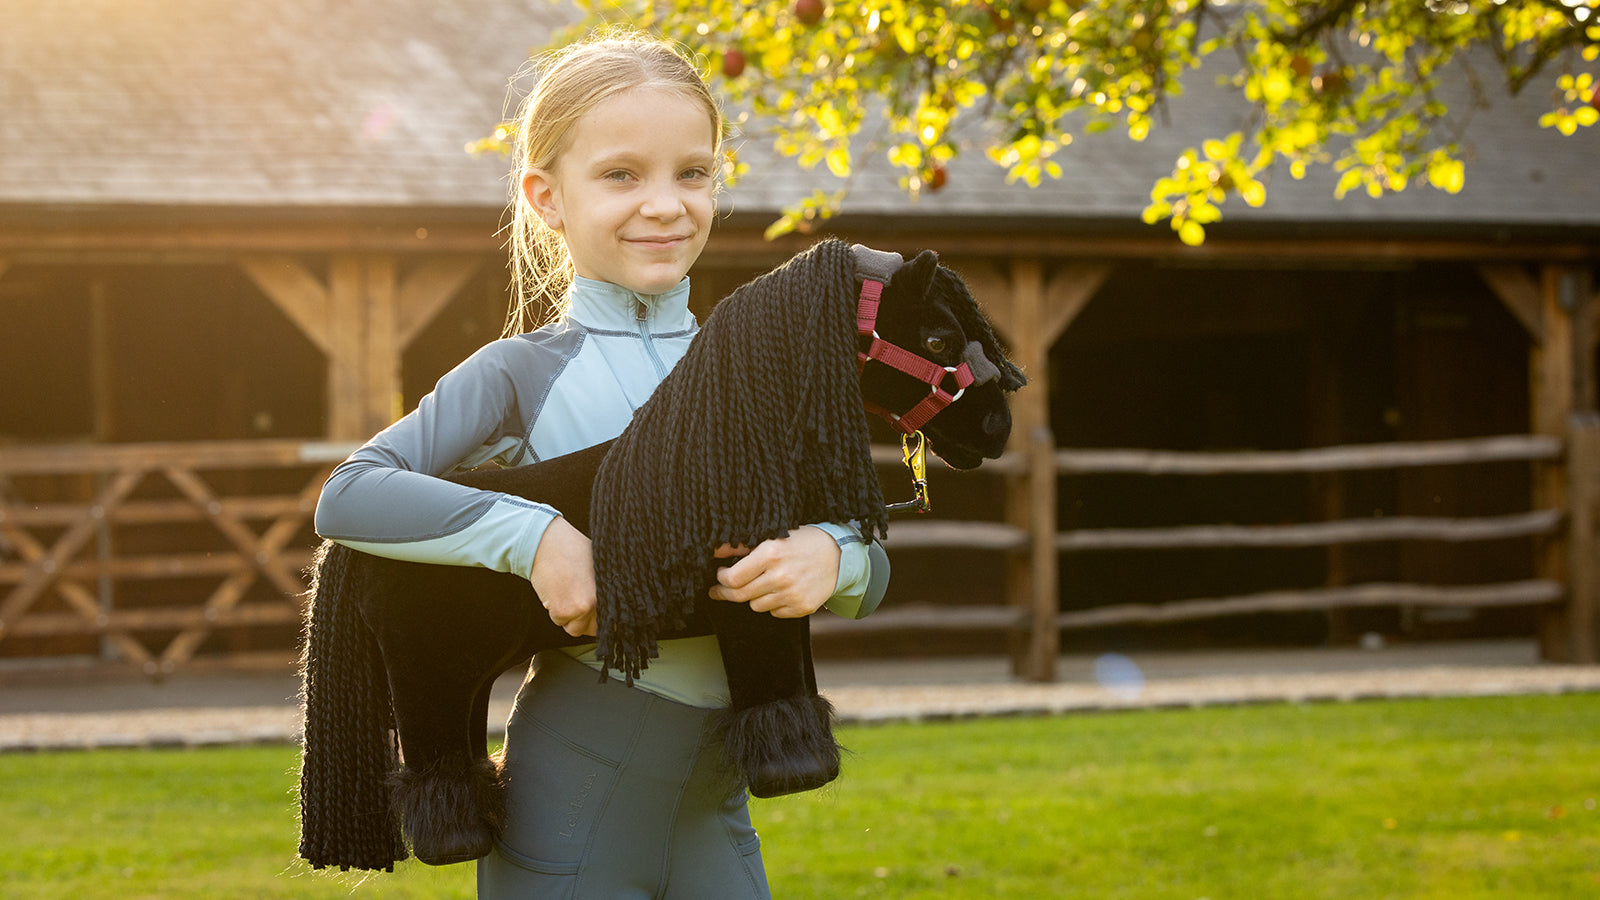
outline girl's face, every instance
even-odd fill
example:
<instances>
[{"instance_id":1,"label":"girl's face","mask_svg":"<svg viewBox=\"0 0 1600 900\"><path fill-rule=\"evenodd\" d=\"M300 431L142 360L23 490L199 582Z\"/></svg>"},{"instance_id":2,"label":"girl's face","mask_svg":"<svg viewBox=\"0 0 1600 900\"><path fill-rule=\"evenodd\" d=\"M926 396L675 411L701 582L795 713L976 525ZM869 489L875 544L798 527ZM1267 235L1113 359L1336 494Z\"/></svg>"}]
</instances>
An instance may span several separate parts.
<instances>
[{"instance_id":1,"label":"girl's face","mask_svg":"<svg viewBox=\"0 0 1600 900\"><path fill-rule=\"evenodd\" d=\"M578 276L610 282L642 294L660 294L678 285L704 248L712 221L715 164L710 115L696 100L669 91L647 87L628 90L598 103L573 126L569 141L554 170L529 169L522 177L523 194L550 227L562 234Z\"/></svg>"}]
</instances>

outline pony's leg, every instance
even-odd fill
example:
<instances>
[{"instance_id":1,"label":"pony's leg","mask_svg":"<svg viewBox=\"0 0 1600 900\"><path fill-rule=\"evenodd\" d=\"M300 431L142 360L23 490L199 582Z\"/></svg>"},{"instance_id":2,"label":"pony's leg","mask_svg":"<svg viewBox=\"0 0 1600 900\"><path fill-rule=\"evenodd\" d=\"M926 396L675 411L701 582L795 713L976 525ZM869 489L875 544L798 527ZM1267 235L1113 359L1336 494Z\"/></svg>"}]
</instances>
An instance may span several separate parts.
<instances>
[{"instance_id":1,"label":"pony's leg","mask_svg":"<svg viewBox=\"0 0 1600 900\"><path fill-rule=\"evenodd\" d=\"M745 604L711 602L703 604L719 642L733 702L721 725L725 754L753 796L765 798L815 789L839 777L841 750L832 733L832 705L817 694L810 655L808 618L783 619L750 610Z\"/></svg>"},{"instance_id":2,"label":"pony's leg","mask_svg":"<svg viewBox=\"0 0 1600 900\"><path fill-rule=\"evenodd\" d=\"M390 593L367 614L378 633L390 684L402 759L393 790L397 812L414 855L428 865L443 865L477 859L489 853L503 822L503 790L498 770L486 753L487 698L494 679L517 658L527 633L533 607L543 614L524 579L456 566L447 590L406 592L415 602L398 603L399 593ZM418 575L425 578L445 567L431 567ZM520 587L520 597L506 589Z\"/></svg>"}]
</instances>

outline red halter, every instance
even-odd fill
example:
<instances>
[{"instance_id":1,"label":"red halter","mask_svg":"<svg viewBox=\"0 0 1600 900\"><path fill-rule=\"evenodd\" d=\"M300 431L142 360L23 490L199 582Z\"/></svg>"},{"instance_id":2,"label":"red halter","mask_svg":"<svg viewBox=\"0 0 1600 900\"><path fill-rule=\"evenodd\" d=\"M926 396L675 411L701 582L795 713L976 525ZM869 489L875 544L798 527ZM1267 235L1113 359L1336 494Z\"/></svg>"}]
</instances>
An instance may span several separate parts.
<instances>
[{"instance_id":1,"label":"red halter","mask_svg":"<svg viewBox=\"0 0 1600 900\"><path fill-rule=\"evenodd\" d=\"M870 359L906 374L930 386L930 393L908 411L898 414L865 400L865 410L881 417L892 426L908 435L914 434L931 418L951 403L955 402L975 379L967 362L951 367L942 366L879 338L875 328L884 282L868 277L863 280L859 301L857 321L859 338L865 339L867 349L858 353L858 373L863 371ZM947 390L945 384L948 379L954 382L955 392Z\"/></svg>"}]
</instances>

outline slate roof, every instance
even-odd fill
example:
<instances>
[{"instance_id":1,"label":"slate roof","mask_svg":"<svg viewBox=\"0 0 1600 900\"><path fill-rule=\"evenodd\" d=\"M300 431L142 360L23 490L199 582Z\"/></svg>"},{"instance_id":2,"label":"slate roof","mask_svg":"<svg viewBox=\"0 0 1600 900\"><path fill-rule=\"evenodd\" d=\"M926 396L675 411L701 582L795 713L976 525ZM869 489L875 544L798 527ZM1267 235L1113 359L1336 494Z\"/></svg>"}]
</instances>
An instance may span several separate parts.
<instances>
[{"instance_id":1,"label":"slate roof","mask_svg":"<svg viewBox=\"0 0 1600 900\"><path fill-rule=\"evenodd\" d=\"M11 221L45 210L242 209L258 216L298 210L424 208L499 211L506 197L505 160L465 154L463 145L489 132L507 109L508 79L572 12L563 4L528 0L6 0L0 36L0 208ZM1263 210L1227 204L1229 222L1421 225L1452 223L1600 228L1600 127L1567 138L1533 126L1545 102L1532 91L1475 114L1468 134L1474 153L1465 191L1455 197L1421 187L1376 202L1360 194L1334 201L1329 173L1295 183L1281 173ZM1166 172L1184 147L1235 128L1243 112L1198 73L1148 140L1138 145L1117 134L1082 136L1060 156L1066 177L1032 190L1004 184L1003 173L974 151L956 162L946 189L912 202L895 187L894 175L868 168L856 181L846 212L944 222L1100 222L1136 226L1153 180ZM824 174L801 172L753 143L743 151L755 170L722 202L738 214L769 218L784 204L831 180Z\"/></svg>"}]
</instances>

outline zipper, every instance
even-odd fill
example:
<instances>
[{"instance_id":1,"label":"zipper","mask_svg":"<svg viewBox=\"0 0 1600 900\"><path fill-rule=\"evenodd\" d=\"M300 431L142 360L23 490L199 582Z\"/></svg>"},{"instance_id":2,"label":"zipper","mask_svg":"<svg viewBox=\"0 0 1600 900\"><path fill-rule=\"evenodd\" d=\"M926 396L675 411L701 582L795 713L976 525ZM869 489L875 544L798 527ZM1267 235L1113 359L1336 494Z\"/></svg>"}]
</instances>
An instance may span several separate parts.
<instances>
[{"instance_id":1,"label":"zipper","mask_svg":"<svg viewBox=\"0 0 1600 900\"><path fill-rule=\"evenodd\" d=\"M643 301L636 300L636 306L635 311L638 328L644 347L655 368L658 381L665 378L667 374L667 370L654 345L653 339L647 326L649 309Z\"/></svg>"}]
</instances>

